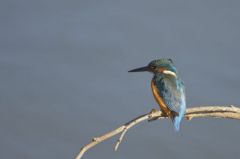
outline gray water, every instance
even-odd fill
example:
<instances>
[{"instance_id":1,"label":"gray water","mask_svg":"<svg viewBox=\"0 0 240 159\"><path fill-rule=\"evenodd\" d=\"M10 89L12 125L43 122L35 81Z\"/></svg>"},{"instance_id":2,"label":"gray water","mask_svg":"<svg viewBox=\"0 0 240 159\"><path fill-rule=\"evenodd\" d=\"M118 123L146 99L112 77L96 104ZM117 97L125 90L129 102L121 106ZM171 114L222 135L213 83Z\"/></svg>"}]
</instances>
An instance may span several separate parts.
<instances>
[{"instance_id":1,"label":"gray water","mask_svg":"<svg viewBox=\"0 0 240 159\"><path fill-rule=\"evenodd\" d=\"M40 1L26 0L11 0L0 2L0 95L0 159L18 159L72 159L82 146L90 141L92 137L106 132L141 114L148 112L153 108L158 108L152 96L150 85L151 74L146 73L130 74L126 71L139 66L143 66L153 59L165 57L173 59L186 85L188 107L203 105L240 105L239 95L240 89L240 62L240 2L236 0L206 0L202 1L194 0L151 0L147 1L139 0L106 1L74 0L44 0ZM87 152L83 158L100 159L111 158L118 159L122 158L155 159L193 158L198 159L209 158L213 159L240 158L240 126L239 121L222 119L195 119L190 122L184 120L179 133L174 132L171 122L167 120L156 121L151 123L142 123L128 132L117 153L113 152L113 144L116 140L115 137L99 145Z\"/></svg>"}]
</instances>

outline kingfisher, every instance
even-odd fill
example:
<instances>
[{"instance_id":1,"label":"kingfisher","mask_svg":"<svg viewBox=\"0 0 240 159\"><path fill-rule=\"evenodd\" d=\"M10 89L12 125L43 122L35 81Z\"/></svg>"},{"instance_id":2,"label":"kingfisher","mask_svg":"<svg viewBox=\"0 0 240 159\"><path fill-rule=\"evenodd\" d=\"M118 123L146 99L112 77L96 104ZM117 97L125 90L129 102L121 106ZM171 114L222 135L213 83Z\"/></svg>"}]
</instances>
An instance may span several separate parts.
<instances>
[{"instance_id":1,"label":"kingfisher","mask_svg":"<svg viewBox=\"0 0 240 159\"><path fill-rule=\"evenodd\" d=\"M182 119L184 116L186 108L185 87L183 82L180 78L178 74L177 70L172 60L172 59L163 58L161 59L157 59L152 61L146 66L138 68L128 71L129 72L141 72L146 71L152 73L153 73L153 77L151 81L151 88L153 95L161 110L164 114L172 120L174 127L176 131L179 131L180 127L180 123Z\"/></svg>"}]
</instances>

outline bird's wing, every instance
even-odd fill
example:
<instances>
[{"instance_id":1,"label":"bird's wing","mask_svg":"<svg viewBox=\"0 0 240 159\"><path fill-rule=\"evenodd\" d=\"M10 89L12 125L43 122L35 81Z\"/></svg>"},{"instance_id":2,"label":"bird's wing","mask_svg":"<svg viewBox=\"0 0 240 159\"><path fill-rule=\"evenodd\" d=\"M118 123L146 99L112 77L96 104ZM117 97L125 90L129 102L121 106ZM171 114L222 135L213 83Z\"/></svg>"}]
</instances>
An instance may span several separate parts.
<instances>
[{"instance_id":1,"label":"bird's wing","mask_svg":"<svg viewBox=\"0 0 240 159\"><path fill-rule=\"evenodd\" d=\"M176 79L172 80L173 79L165 78L167 79L163 79L157 82L156 83L157 89L158 87L159 94L168 108L173 112L177 113L175 114L178 115L184 108L185 110L185 90L183 82L179 79L179 81L176 81Z\"/></svg>"}]
</instances>

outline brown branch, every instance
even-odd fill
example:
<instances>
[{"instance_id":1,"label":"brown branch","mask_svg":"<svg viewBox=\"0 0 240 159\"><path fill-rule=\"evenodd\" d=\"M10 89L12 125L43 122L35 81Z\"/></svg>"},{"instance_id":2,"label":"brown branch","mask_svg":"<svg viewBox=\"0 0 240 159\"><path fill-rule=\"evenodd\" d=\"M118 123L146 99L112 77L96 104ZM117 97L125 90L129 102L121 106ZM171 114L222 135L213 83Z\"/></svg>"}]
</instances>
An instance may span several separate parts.
<instances>
[{"instance_id":1,"label":"brown branch","mask_svg":"<svg viewBox=\"0 0 240 159\"><path fill-rule=\"evenodd\" d=\"M139 123L146 120L150 120L148 121L164 118L168 118L160 111L152 110L152 111L146 114L139 116L132 120L117 128L98 137L94 137L90 143L81 148L80 152L78 154L75 158L76 159L80 159L86 151L105 140L106 140L116 135L121 133L121 134L115 145L115 151L117 150L119 146L122 141L124 136L129 129ZM187 120L191 120L192 118L201 117L225 118L234 119L240 119L240 108L232 106L202 106L204 107L199 107L189 108L186 110L185 117Z\"/></svg>"}]
</instances>

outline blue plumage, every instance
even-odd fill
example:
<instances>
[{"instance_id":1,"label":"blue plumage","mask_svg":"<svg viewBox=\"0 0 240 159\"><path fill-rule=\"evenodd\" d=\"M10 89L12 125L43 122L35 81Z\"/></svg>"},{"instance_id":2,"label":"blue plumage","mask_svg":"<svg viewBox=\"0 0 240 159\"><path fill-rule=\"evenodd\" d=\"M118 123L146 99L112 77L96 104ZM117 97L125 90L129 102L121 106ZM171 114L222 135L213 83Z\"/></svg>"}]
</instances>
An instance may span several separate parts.
<instances>
[{"instance_id":1,"label":"blue plumage","mask_svg":"<svg viewBox=\"0 0 240 159\"><path fill-rule=\"evenodd\" d=\"M158 90L158 93L159 95L162 99L165 104L169 109L172 113L172 122L173 120L175 130L179 131L179 126L182 118L183 118L185 111L186 107L185 96L185 92L184 83L177 77L167 75L159 73L158 73L154 75L153 80Z\"/></svg>"},{"instance_id":2,"label":"blue plumage","mask_svg":"<svg viewBox=\"0 0 240 159\"><path fill-rule=\"evenodd\" d=\"M148 71L153 73L154 74L151 85L152 87L153 94L162 111L172 119L174 125L175 131L179 131L180 127L180 123L182 119L184 116L186 108L185 91L185 87L183 81L179 78L176 67L174 65L171 59L157 59L159 60L154 60L150 62L147 66L139 68L129 71L130 72L135 72Z\"/></svg>"}]
</instances>

